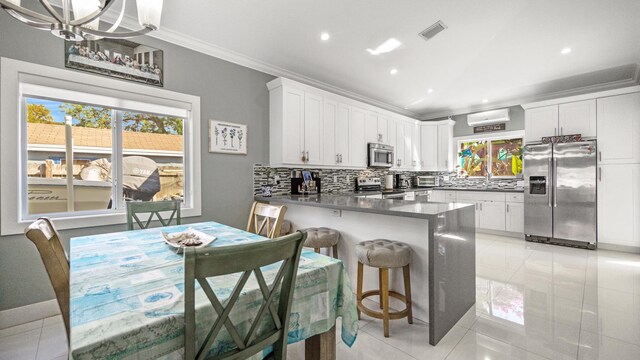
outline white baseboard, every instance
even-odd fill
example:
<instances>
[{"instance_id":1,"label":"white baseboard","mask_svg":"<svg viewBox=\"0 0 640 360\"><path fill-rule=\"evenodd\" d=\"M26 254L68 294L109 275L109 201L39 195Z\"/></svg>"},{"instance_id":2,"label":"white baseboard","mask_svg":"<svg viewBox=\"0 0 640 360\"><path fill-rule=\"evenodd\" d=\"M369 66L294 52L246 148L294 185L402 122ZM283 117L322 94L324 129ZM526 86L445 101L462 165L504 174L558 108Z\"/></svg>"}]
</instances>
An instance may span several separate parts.
<instances>
[{"instance_id":1,"label":"white baseboard","mask_svg":"<svg viewBox=\"0 0 640 360\"><path fill-rule=\"evenodd\" d=\"M60 309L56 299L46 301L11 309L0 311L0 329L11 327L38 320L54 316L60 314Z\"/></svg>"},{"instance_id":2,"label":"white baseboard","mask_svg":"<svg viewBox=\"0 0 640 360\"><path fill-rule=\"evenodd\" d=\"M631 246L619 245L615 244L601 243L599 241L597 245L598 249L617 251L620 252L634 253L639 254L640 252L640 247Z\"/></svg>"}]
</instances>

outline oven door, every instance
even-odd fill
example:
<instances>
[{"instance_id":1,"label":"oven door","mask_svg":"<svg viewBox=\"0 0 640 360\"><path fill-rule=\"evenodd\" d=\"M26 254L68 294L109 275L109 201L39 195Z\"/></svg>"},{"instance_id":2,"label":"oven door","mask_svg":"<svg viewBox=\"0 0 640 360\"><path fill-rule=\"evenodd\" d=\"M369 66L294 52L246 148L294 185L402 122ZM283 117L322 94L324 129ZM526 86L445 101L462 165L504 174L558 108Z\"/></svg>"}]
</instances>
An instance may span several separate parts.
<instances>
[{"instance_id":1,"label":"oven door","mask_svg":"<svg viewBox=\"0 0 640 360\"><path fill-rule=\"evenodd\" d=\"M380 148L372 146L369 146L368 159L368 167L384 168L388 168L392 167L394 159L393 149L384 148Z\"/></svg>"}]
</instances>

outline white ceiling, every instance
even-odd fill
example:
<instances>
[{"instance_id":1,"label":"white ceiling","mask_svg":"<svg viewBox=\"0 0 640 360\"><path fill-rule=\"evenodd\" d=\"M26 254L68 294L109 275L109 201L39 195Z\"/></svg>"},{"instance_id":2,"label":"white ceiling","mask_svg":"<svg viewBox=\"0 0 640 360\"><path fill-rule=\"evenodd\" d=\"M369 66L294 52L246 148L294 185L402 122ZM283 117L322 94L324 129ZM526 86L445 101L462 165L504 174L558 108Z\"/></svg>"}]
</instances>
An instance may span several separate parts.
<instances>
[{"instance_id":1,"label":"white ceiling","mask_svg":"<svg viewBox=\"0 0 640 360\"><path fill-rule=\"evenodd\" d=\"M596 83L637 79L636 66L621 66L640 63L640 0L634 0L296 0L192 0L185 1L164 1L162 27L175 35L181 34L211 46L231 51L236 58L248 57L270 68L296 74L308 82L317 81L387 104L399 110L420 99L425 100L407 109L414 117L426 119L504 105L511 101L540 98L547 94ZM377 56L368 55L366 49L376 47L390 37L400 40L404 46L393 52ZM427 43L417 33L440 19L449 27ZM332 36L328 42L319 41L320 34L326 31ZM565 47L572 47L572 52L566 56L559 53ZM389 75L390 68L398 68L398 75ZM490 101L482 105L484 98Z\"/></svg>"}]
</instances>

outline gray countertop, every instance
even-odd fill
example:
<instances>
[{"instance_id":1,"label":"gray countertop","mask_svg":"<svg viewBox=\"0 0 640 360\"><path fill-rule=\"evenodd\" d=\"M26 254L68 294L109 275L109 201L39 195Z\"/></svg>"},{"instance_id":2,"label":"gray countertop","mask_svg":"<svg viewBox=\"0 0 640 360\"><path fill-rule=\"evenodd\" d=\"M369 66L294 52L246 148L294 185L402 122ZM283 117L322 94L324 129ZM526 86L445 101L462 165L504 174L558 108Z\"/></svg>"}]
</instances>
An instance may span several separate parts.
<instances>
[{"instance_id":1,"label":"gray countertop","mask_svg":"<svg viewBox=\"0 0 640 360\"><path fill-rule=\"evenodd\" d=\"M427 202L419 198L415 201L411 201L394 199L374 199L358 197L351 195L327 194L305 196L301 195L287 195L268 197L256 196L254 199L261 202L291 204L326 208L350 211L373 213L385 215L419 218L429 219L440 214L466 207L474 206L470 204L452 203L443 203Z\"/></svg>"}]
</instances>

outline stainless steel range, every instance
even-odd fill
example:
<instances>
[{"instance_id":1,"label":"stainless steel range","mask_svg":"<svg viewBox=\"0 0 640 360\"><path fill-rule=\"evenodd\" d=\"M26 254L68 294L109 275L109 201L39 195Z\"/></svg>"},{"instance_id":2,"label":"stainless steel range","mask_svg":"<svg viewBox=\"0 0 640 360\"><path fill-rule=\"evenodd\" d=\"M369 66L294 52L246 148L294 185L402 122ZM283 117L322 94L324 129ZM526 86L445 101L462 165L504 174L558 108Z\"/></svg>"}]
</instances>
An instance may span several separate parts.
<instances>
[{"instance_id":1,"label":"stainless steel range","mask_svg":"<svg viewBox=\"0 0 640 360\"><path fill-rule=\"evenodd\" d=\"M391 190L382 189L381 180L380 178L370 177L358 177L356 183L356 192L379 192L383 199L405 199L405 194L404 190L399 189L395 189Z\"/></svg>"},{"instance_id":2,"label":"stainless steel range","mask_svg":"<svg viewBox=\"0 0 640 360\"><path fill-rule=\"evenodd\" d=\"M596 157L597 149L595 140L567 143L526 145L524 149L525 201L525 222L524 227L527 240L594 249L597 247L597 201L596 192L597 188L596 173L597 164Z\"/></svg>"}]
</instances>

